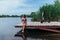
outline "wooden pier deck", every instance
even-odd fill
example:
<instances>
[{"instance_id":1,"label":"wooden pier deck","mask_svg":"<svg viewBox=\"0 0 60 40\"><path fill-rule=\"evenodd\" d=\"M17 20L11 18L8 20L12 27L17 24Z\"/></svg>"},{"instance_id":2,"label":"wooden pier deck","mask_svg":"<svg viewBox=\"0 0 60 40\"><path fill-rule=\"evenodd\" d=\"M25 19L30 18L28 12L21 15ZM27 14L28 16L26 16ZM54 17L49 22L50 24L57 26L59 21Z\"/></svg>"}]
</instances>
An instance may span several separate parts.
<instances>
[{"instance_id":1,"label":"wooden pier deck","mask_svg":"<svg viewBox=\"0 0 60 40\"><path fill-rule=\"evenodd\" d=\"M49 22L51 23L46 22L42 23L38 22L27 22L26 28L31 29L38 29L50 31L60 33L60 22ZM14 27L18 28L22 28L22 24L18 24ZM58 29L59 29L59 30L58 31Z\"/></svg>"}]
</instances>

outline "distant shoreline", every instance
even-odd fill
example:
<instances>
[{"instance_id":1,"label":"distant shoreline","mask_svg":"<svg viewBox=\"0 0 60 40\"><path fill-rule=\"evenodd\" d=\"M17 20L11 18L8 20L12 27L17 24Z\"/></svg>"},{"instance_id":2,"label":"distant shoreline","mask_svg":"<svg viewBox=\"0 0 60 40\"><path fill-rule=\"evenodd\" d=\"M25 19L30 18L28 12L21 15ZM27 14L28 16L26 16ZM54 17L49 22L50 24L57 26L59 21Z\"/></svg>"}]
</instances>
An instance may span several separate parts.
<instances>
[{"instance_id":1,"label":"distant shoreline","mask_svg":"<svg viewBox=\"0 0 60 40\"><path fill-rule=\"evenodd\" d=\"M0 15L0 18L5 17L22 17L24 15L19 15L21 16L17 15L10 15L12 16L8 15ZM30 15L26 15L28 17L32 17Z\"/></svg>"},{"instance_id":2,"label":"distant shoreline","mask_svg":"<svg viewBox=\"0 0 60 40\"><path fill-rule=\"evenodd\" d=\"M17 18L17 17L11 17L12 16L9 17L0 17L1 18L11 18L10 17L12 18ZM32 17L28 17L26 18L30 18ZM20 18L22 17L18 17L19 19Z\"/></svg>"}]
</instances>

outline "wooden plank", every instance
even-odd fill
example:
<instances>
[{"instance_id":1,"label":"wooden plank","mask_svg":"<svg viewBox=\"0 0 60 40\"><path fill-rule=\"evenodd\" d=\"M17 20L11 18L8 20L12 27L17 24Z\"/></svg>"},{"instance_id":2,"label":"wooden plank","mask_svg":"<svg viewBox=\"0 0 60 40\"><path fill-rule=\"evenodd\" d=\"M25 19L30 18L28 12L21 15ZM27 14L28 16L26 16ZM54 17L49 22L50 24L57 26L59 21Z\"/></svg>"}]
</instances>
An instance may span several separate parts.
<instances>
[{"instance_id":1,"label":"wooden plank","mask_svg":"<svg viewBox=\"0 0 60 40\"><path fill-rule=\"evenodd\" d=\"M54 29L47 28L39 27L41 28L37 27L34 27L30 28L32 27L27 27L29 30L29 28L32 29L37 29L49 31L53 32L57 32L60 33L60 30Z\"/></svg>"},{"instance_id":2,"label":"wooden plank","mask_svg":"<svg viewBox=\"0 0 60 40\"><path fill-rule=\"evenodd\" d=\"M27 22L27 26L60 26L60 22L49 22L51 23L46 22L42 23L38 22ZM22 24L17 24L17 26L22 26Z\"/></svg>"},{"instance_id":3,"label":"wooden plank","mask_svg":"<svg viewBox=\"0 0 60 40\"><path fill-rule=\"evenodd\" d=\"M55 32L56 32L60 33L60 30L49 29L45 28L40 28L38 29L45 30Z\"/></svg>"},{"instance_id":4,"label":"wooden plank","mask_svg":"<svg viewBox=\"0 0 60 40\"><path fill-rule=\"evenodd\" d=\"M41 28L60 28L60 26L26 26L27 28L31 27L30 28L36 27ZM17 26L14 27L18 28L22 28L22 26L15 25Z\"/></svg>"}]
</instances>

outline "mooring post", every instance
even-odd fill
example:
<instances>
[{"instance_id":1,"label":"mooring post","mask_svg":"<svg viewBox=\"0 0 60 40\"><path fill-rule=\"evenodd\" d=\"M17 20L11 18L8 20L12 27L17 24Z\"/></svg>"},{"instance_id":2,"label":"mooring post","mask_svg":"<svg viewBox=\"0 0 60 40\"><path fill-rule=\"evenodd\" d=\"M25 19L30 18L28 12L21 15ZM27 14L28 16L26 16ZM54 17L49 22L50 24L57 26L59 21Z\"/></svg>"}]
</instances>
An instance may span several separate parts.
<instances>
[{"instance_id":1,"label":"mooring post","mask_svg":"<svg viewBox=\"0 0 60 40\"><path fill-rule=\"evenodd\" d=\"M22 33L24 33L24 30L26 26L27 22L26 15L23 15L22 22L23 22L22 27Z\"/></svg>"}]
</instances>

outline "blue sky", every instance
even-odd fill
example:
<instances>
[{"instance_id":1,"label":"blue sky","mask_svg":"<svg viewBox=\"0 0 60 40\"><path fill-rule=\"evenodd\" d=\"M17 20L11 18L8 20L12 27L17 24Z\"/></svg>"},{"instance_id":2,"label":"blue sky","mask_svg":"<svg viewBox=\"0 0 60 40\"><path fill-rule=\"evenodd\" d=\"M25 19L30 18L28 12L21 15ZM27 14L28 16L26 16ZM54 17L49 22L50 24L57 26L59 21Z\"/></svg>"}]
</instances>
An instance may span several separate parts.
<instances>
[{"instance_id":1,"label":"blue sky","mask_svg":"<svg viewBox=\"0 0 60 40\"><path fill-rule=\"evenodd\" d=\"M0 0L0 15L16 15L27 14L31 14L29 13L34 12L38 11L38 9L42 6L47 4L45 3L49 4L53 4L54 2L54 0Z\"/></svg>"}]
</instances>

